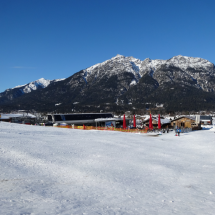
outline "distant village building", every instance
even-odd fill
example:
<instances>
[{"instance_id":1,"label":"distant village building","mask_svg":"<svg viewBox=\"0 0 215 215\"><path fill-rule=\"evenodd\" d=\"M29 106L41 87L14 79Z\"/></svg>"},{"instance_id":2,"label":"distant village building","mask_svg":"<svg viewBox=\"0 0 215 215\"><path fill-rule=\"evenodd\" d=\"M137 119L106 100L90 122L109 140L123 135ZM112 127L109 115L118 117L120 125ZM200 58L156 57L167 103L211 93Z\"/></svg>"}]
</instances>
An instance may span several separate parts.
<instances>
[{"instance_id":1,"label":"distant village building","mask_svg":"<svg viewBox=\"0 0 215 215\"><path fill-rule=\"evenodd\" d=\"M1 114L0 121L7 122L11 122L11 118L7 117L6 117Z\"/></svg>"},{"instance_id":2,"label":"distant village building","mask_svg":"<svg viewBox=\"0 0 215 215\"><path fill-rule=\"evenodd\" d=\"M37 118L33 115L31 114L23 113L21 114L1 114L0 121L9 122L15 123L30 124L35 124L35 118Z\"/></svg>"},{"instance_id":3,"label":"distant village building","mask_svg":"<svg viewBox=\"0 0 215 215\"><path fill-rule=\"evenodd\" d=\"M171 127L176 128L176 127L179 128L192 128L192 130L200 130L201 128L201 124L199 120L194 116L183 116L176 118L171 121Z\"/></svg>"}]
</instances>

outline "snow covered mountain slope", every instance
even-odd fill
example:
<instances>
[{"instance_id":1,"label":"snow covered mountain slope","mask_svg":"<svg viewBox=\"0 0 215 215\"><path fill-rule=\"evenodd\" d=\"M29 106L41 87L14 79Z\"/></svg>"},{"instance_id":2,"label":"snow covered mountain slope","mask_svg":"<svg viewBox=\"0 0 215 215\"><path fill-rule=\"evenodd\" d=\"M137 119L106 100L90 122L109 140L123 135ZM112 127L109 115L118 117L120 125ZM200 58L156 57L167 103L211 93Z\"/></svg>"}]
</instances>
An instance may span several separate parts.
<instances>
[{"instance_id":1,"label":"snow covered mountain slope","mask_svg":"<svg viewBox=\"0 0 215 215\"><path fill-rule=\"evenodd\" d=\"M48 86L49 85L51 81L49 80L47 80L43 78L40 79L35 81L34 81L28 84L26 84L24 88L20 89L21 91L22 89L23 93L29 93L33 90L36 90L40 88L44 88Z\"/></svg>"},{"instance_id":2,"label":"snow covered mountain slope","mask_svg":"<svg viewBox=\"0 0 215 215\"><path fill-rule=\"evenodd\" d=\"M175 57L174 57L169 60L166 61L156 69L153 78L157 80L159 84L168 83L166 82L173 83L180 83L181 85L192 86L204 90L202 91L210 92L214 92L215 90L215 69L214 64L206 60L200 58L186 57L180 55Z\"/></svg>"},{"instance_id":3,"label":"snow covered mountain slope","mask_svg":"<svg viewBox=\"0 0 215 215\"><path fill-rule=\"evenodd\" d=\"M126 72L131 74L133 77L129 85L130 86L136 85L139 81L140 78L147 74L154 78L160 85L164 82L181 82L181 84L186 84L198 88L202 88L204 91L211 92L215 91L215 69L214 64L204 59L200 58L188 57L179 55L172 58L168 60L152 60L148 58L142 61L133 57L127 57L120 55L116 56L102 63L100 63L83 70L83 78L87 83L104 77L109 78L114 75L118 75Z\"/></svg>"},{"instance_id":4,"label":"snow covered mountain slope","mask_svg":"<svg viewBox=\"0 0 215 215\"><path fill-rule=\"evenodd\" d=\"M40 78L42 79L39 79L35 81L29 83L29 84L18 86L11 89L15 89L18 88L24 92L22 93L29 93L33 90L36 90L40 88L46 88L50 83L60 81L65 79L46 80L48 79ZM9 88L8 90L10 90Z\"/></svg>"},{"instance_id":5,"label":"snow covered mountain slope","mask_svg":"<svg viewBox=\"0 0 215 215\"><path fill-rule=\"evenodd\" d=\"M64 80L64 79L49 80L42 78L35 81L29 83L25 85L16 86L16 87L5 90L3 93L0 93L0 104L1 102L1 101L12 100L24 94L29 93L36 90L48 87L50 84L56 82Z\"/></svg>"},{"instance_id":6,"label":"snow covered mountain slope","mask_svg":"<svg viewBox=\"0 0 215 215\"><path fill-rule=\"evenodd\" d=\"M105 78L107 79L114 75L118 75L117 76L126 72L126 73L130 73L132 76L132 84L137 83L141 77L140 71L141 61L132 57L126 57L121 55L117 55L117 56L110 59L102 63L100 63L83 70L83 77L87 84L88 82L91 83L94 81L97 81L103 79L101 78Z\"/></svg>"}]
</instances>

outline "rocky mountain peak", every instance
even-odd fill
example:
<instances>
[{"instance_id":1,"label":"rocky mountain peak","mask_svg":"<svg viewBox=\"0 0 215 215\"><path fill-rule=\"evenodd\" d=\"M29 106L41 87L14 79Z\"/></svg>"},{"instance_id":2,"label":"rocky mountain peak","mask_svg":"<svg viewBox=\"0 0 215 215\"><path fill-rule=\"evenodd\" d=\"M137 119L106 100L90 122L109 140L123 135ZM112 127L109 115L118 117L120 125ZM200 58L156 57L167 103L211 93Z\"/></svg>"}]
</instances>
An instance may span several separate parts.
<instances>
[{"instance_id":1,"label":"rocky mountain peak","mask_svg":"<svg viewBox=\"0 0 215 215\"><path fill-rule=\"evenodd\" d=\"M113 60L115 58L125 58L125 56L118 54L114 57L113 56Z\"/></svg>"},{"instance_id":2,"label":"rocky mountain peak","mask_svg":"<svg viewBox=\"0 0 215 215\"><path fill-rule=\"evenodd\" d=\"M176 66L180 66L178 67L185 69L189 67L197 68L202 67L208 67L206 68L213 66L213 64L207 60L197 57L190 57L179 55L178 56L174 56L174 57L168 60L167 59L167 64L171 64Z\"/></svg>"},{"instance_id":3,"label":"rocky mountain peak","mask_svg":"<svg viewBox=\"0 0 215 215\"><path fill-rule=\"evenodd\" d=\"M146 58L143 62L145 64L147 64L151 62L152 60L150 58Z\"/></svg>"}]
</instances>

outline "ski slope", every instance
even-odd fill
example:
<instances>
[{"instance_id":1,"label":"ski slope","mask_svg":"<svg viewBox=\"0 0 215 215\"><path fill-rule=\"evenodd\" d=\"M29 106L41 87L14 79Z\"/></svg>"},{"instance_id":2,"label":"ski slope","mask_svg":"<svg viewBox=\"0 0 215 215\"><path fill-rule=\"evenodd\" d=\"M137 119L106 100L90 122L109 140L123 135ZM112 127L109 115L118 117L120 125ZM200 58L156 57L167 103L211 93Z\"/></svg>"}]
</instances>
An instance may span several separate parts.
<instances>
[{"instance_id":1,"label":"ski slope","mask_svg":"<svg viewBox=\"0 0 215 215\"><path fill-rule=\"evenodd\" d=\"M141 134L133 134L110 131L88 131L23 125L0 122L0 214L18 215L23 214L70 214L74 215L85 214L91 215L104 214L126 215L131 214L140 215L175 214L203 215L215 214L215 130L208 129L183 134L179 137L174 136L174 132L156 137L152 137Z\"/></svg>"}]
</instances>

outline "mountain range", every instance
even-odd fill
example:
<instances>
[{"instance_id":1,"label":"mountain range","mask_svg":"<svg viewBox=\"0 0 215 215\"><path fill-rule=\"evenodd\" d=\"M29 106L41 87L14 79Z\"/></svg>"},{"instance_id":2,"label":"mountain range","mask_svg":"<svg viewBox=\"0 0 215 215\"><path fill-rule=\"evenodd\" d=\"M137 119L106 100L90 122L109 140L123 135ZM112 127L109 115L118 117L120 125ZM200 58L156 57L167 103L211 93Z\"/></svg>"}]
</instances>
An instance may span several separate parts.
<instances>
[{"instance_id":1,"label":"mountain range","mask_svg":"<svg viewBox=\"0 0 215 215\"><path fill-rule=\"evenodd\" d=\"M118 55L108 60L80 71L65 79L51 80L40 79L23 86L18 86L12 89L8 89L0 94L0 109L5 111L8 110L26 109L47 112L55 111L56 112L87 112L91 111L96 112L102 110L106 112L112 111L139 110L152 109L159 110L163 109L168 112L170 111L215 110L215 67L213 63L201 58L188 57L179 55L167 60L152 60L148 58L142 61L133 57L127 57Z\"/></svg>"}]
</instances>

